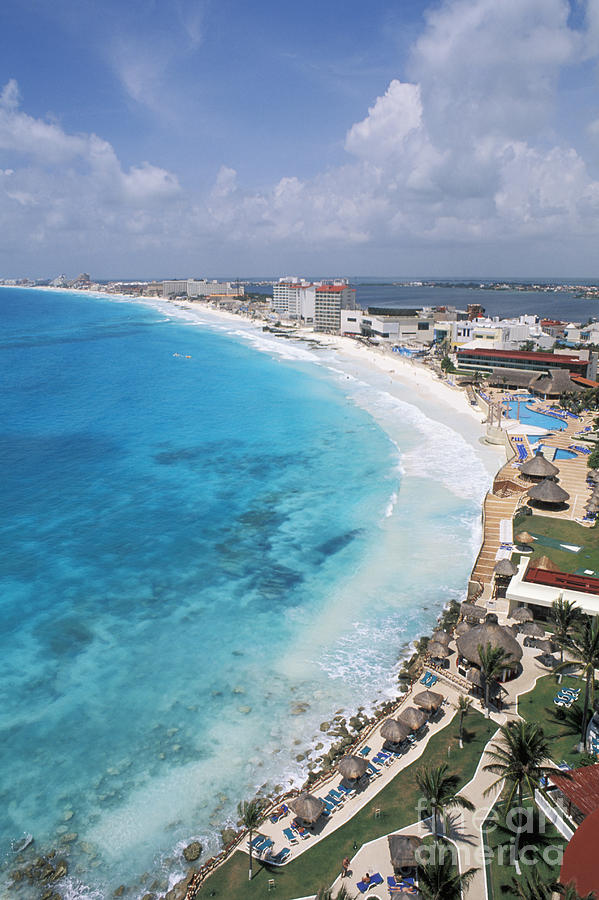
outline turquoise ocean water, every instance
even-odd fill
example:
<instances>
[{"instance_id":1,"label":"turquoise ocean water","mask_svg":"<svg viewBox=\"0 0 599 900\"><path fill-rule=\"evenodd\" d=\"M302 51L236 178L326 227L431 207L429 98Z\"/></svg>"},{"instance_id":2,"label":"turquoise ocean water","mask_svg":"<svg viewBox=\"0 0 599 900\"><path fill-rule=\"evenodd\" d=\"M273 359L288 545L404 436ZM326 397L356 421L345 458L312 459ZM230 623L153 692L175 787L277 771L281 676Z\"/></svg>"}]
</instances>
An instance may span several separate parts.
<instances>
[{"instance_id":1,"label":"turquoise ocean water","mask_svg":"<svg viewBox=\"0 0 599 900\"><path fill-rule=\"evenodd\" d=\"M2 763L0 773L0 852L5 870L14 867L9 842L25 832L33 832L39 850L59 846L65 834L78 834L69 845L70 873L65 897L106 897L122 882L133 887L130 896L142 896L155 878L173 880L182 873L179 850L194 837L203 841L206 857L220 849L219 829L235 820L236 803L259 790L300 783L306 776L306 753L333 711L364 706L393 692L397 658L450 598L462 596L480 536L480 503L498 456L478 446L478 425L471 419L457 431L447 411L335 356L265 336L244 324L188 322L151 305L57 292L2 288L0 292L0 465L2 469L0 543L2 627L0 665L5 700L0 708Z\"/></svg>"}]
</instances>

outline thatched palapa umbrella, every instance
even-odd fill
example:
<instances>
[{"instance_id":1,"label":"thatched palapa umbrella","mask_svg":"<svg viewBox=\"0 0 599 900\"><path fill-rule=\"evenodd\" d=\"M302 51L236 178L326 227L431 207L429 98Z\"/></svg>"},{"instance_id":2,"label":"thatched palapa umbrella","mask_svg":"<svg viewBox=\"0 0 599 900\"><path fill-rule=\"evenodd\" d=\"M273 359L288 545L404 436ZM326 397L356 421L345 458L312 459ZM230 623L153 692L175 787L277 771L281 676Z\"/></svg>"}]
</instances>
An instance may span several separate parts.
<instances>
[{"instance_id":1,"label":"thatched palapa umbrella","mask_svg":"<svg viewBox=\"0 0 599 900\"><path fill-rule=\"evenodd\" d=\"M522 624L519 628L520 633L530 637L541 638L545 636L545 630L537 623L533 621L531 623L530 621Z\"/></svg>"},{"instance_id":2,"label":"thatched palapa umbrella","mask_svg":"<svg viewBox=\"0 0 599 900\"><path fill-rule=\"evenodd\" d=\"M393 869L410 868L417 866L416 852L422 843L422 839L414 835L403 835L395 834L388 837L389 850Z\"/></svg>"},{"instance_id":3,"label":"thatched palapa umbrella","mask_svg":"<svg viewBox=\"0 0 599 900\"><path fill-rule=\"evenodd\" d=\"M565 502L569 499L570 495L554 481L548 478L535 485L527 491L527 495L533 500L538 503L545 504L560 504Z\"/></svg>"},{"instance_id":4,"label":"thatched palapa umbrella","mask_svg":"<svg viewBox=\"0 0 599 900\"><path fill-rule=\"evenodd\" d=\"M450 635L445 631L441 629L436 629L432 634L431 641L438 642L444 644L448 646L452 639Z\"/></svg>"},{"instance_id":5,"label":"thatched palapa umbrella","mask_svg":"<svg viewBox=\"0 0 599 900\"><path fill-rule=\"evenodd\" d=\"M429 690L425 690L417 694L413 699L414 704L428 712L436 711L442 704L444 697L440 694Z\"/></svg>"},{"instance_id":6,"label":"thatched palapa umbrella","mask_svg":"<svg viewBox=\"0 0 599 900\"><path fill-rule=\"evenodd\" d=\"M535 643L535 647L545 654L552 654L554 651L554 643L550 640L542 639L538 639Z\"/></svg>"},{"instance_id":7,"label":"thatched palapa umbrella","mask_svg":"<svg viewBox=\"0 0 599 900\"><path fill-rule=\"evenodd\" d=\"M381 736L392 743L398 744L404 741L410 732L410 729L404 724L395 719L391 718L384 722L380 729Z\"/></svg>"},{"instance_id":8,"label":"thatched palapa umbrella","mask_svg":"<svg viewBox=\"0 0 599 900\"><path fill-rule=\"evenodd\" d=\"M478 649L481 645L484 649L489 643L493 648L501 647L509 656L506 662L506 669L516 669L523 654L522 648L512 633L510 629L499 625L497 620L497 616L493 614L488 614L483 624L474 627L457 639L457 646L460 656L480 668L481 662Z\"/></svg>"},{"instance_id":9,"label":"thatched palapa umbrella","mask_svg":"<svg viewBox=\"0 0 599 900\"><path fill-rule=\"evenodd\" d=\"M517 567L509 558L505 558L498 561L494 568L495 575L501 577L513 577L518 571Z\"/></svg>"},{"instance_id":10,"label":"thatched palapa umbrella","mask_svg":"<svg viewBox=\"0 0 599 900\"><path fill-rule=\"evenodd\" d=\"M533 457L525 462L520 467L521 474L529 478L538 479L542 479L559 474L559 468L546 459L540 451L537 451Z\"/></svg>"},{"instance_id":11,"label":"thatched palapa umbrella","mask_svg":"<svg viewBox=\"0 0 599 900\"><path fill-rule=\"evenodd\" d=\"M411 731L418 731L427 721L427 716L422 710L413 707L409 707L400 714L399 719L400 723L406 724Z\"/></svg>"},{"instance_id":12,"label":"thatched palapa umbrella","mask_svg":"<svg viewBox=\"0 0 599 900\"><path fill-rule=\"evenodd\" d=\"M351 755L349 755L342 758L338 764L338 770L342 777L348 779L357 779L363 776L368 767L368 761L362 757L358 757Z\"/></svg>"},{"instance_id":13,"label":"thatched palapa umbrella","mask_svg":"<svg viewBox=\"0 0 599 900\"><path fill-rule=\"evenodd\" d=\"M470 630L473 626L472 624L464 620L457 623L455 629L456 635L460 636Z\"/></svg>"},{"instance_id":14,"label":"thatched palapa umbrella","mask_svg":"<svg viewBox=\"0 0 599 900\"><path fill-rule=\"evenodd\" d=\"M516 543L520 545L530 545L536 538L528 532L524 531L519 533L515 537Z\"/></svg>"},{"instance_id":15,"label":"thatched palapa umbrella","mask_svg":"<svg viewBox=\"0 0 599 900\"><path fill-rule=\"evenodd\" d=\"M532 568L537 568L542 569L548 571L560 571L558 566L554 563L545 555L533 560L530 564Z\"/></svg>"},{"instance_id":16,"label":"thatched palapa umbrella","mask_svg":"<svg viewBox=\"0 0 599 900\"><path fill-rule=\"evenodd\" d=\"M430 656L435 659L445 659L450 655L450 651L446 645L440 642L436 641L430 641L427 646L427 651Z\"/></svg>"},{"instance_id":17,"label":"thatched palapa umbrella","mask_svg":"<svg viewBox=\"0 0 599 900\"><path fill-rule=\"evenodd\" d=\"M527 607L523 606L518 608L509 616L516 622L522 623L525 622L532 622L534 618L532 611Z\"/></svg>"},{"instance_id":18,"label":"thatched palapa umbrella","mask_svg":"<svg viewBox=\"0 0 599 900\"><path fill-rule=\"evenodd\" d=\"M470 603L462 602L460 608L462 618L470 621L479 622L483 621L488 611L484 607L480 607Z\"/></svg>"},{"instance_id":19,"label":"thatched palapa umbrella","mask_svg":"<svg viewBox=\"0 0 599 900\"><path fill-rule=\"evenodd\" d=\"M324 810L325 806L323 801L308 793L302 793L296 798L290 801L289 805L295 814L308 823L312 823L316 821Z\"/></svg>"}]
</instances>

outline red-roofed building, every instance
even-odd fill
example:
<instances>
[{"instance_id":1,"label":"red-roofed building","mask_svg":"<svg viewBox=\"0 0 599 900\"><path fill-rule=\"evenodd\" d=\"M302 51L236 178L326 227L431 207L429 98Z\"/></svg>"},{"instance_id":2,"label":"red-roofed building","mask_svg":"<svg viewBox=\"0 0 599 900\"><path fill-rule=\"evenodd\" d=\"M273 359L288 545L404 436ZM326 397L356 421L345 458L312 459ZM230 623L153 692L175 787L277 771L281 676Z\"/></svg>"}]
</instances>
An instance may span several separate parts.
<instances>
[{"instance_id":1,"label":"red-roofed building","mask_svg":"<svg viewBox=\"0 0 599 900\"><path fill-rule=\"evenodd\" d=\"M484 349L468 349L463 348L457 350L457 361L460 369L491 371L502 368L530 372L543 372L548 374L554 369L566 369L572 374L577 374L586 378L590 374L588 353L582 357L577 354L570 354Z\"/></svg>"},{"instance_id":2,"label":"red-roofed building","mask_svg":"<svg viewBox=\"0 0 599 900\"><path fill-rule=\"evenodd\" d=\"M573 884L579 894L583 896L594 890L599 898L599 855L596 850L599 845L599 807L587 817L577 829L565 849L560 874L560 882L565 885ZM598 767L592 765L591 770Z\"/></svg>"},{"instance_id":3,"label":"red-roofed building","mask_svg":"<svg viewBox=\"0 0 599 900\"><path fill-rule=\"evenodd\" d=\"M599 808L599 764L595 764L568 771L567 775L549 775L549 782L554 785L556 790L552 791L551 795L557 804L575 824L579 824L589 815Z\"/></svg>"},{"instance_id":4,"label":"red-roofed building","mask_svg":"<svg viewBox=\"0 0 599 900\"><path fill-rule=\"evenodd\" d=\"M341 309L356 309L356 288L349 288L346 283L317 284L315 292L314 331L339 333L341 326Z\"/></svg>"},{"instance_id":5,"label":"red-roofed building","mask_svg":"<svg viewBox=\"0 0 599 900\"><path fill-rule=\"evenodd\" d=\"M572 381L586 389L596 388L599 387L599 382L594 381L575 374L570 375Z\"/></svg>"}]
</instances>

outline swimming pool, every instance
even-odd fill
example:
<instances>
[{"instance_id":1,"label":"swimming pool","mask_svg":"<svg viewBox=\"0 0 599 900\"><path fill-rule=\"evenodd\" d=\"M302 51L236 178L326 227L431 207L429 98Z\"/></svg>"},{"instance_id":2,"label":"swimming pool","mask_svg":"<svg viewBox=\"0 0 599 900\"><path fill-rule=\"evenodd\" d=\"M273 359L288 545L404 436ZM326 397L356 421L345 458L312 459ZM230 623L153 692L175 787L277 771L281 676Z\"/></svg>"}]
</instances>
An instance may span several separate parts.
<instances>
[{"instance_id":1,"label":"swimming pool","mask_svg":"<svg viewBox=\"0 0 599 900\"><path fill-rule=\"evenodd\" d=\"M549 451L556 450L552 458L549 454L545 454L549 460L563 460L577 458L577 454L576 452L560 448L554 449L556 448L546 447L538 442L544 438L541 435L537 441L534 440L529 437L529 444L536 444L535 448L542 452L546 450Z\"/></svg>"},{"instance_id":2,"label":"swimming pool","mask_svg":"<svg viewBox=\"0 0 599 900\"><path fill-rule=\"evenodd\" d=\"M531 425L549 430L565 430L568 424L560 418L546 413L541 413L536 411L524 403L520 402L519 407L519 417L518 414L518 405L517 401L509 401L502 404L503 408L507 410L508 417L515 419L519 418L520 423Z\"/></svg>"}]
</instances>

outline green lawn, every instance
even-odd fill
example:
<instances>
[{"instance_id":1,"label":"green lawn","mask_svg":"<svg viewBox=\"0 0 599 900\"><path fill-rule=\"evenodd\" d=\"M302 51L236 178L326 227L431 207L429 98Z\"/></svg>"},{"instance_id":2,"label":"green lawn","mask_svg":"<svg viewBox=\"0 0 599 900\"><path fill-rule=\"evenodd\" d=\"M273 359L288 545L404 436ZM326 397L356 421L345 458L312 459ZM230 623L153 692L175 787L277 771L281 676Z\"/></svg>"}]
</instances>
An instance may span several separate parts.
<instances>
[{"instance_id":1,"label":"green lawn","mask_svg":"<svg viewBox=\"0 0 599 900\"><path fill-rule=\"evenodd\" d=\"M578 552L572 552L534 542L532 556L533 560L545 555L555 563L561 571L573 573L581 569L588 569L599 573L599 527L588 528L571 521L535 515L529 516L520 515L514 518L514 535L523 530L555 540L579 546L583 548Z\"/></svg>"},{"instance_id":2,"label":"green lawn","mask_svg":"<svg viewBox=\"0 0 599 900\"><path fill-rule=\"evenodd\" d=\"M584 701L584 683L578 678L564 676L561 687L581 687L579 700L568 710L560 713L552 701L560 689L556 676L550 674L540 678L531 692L520 696L518 703L518 712L525 720L538 722L542 727L550 743L552 760L557 763L564 760L573 765L579 763L580 755L575 751L579 738L577 723L579 727Z\"/></svg>"},{"instance_id":3,"label":"green lawn","mask_svg":"<svg viewBox=\"0 0 599 900\"><path fill-rule=\"evenodd\" d=\"M559 879L562 852L566 842L556 829L533 809L532 804L525 804L527 815L527 832L520 837L521 861L521 876L517 875L513 862L512 842L514 835L501 821L501 812L495 807L495 817L487 820L489 825L485 827L485 842L492 854L487 864L489 895L490 900L516 896L508 889L513 879L521 879L536 870L546 884Z\"/></svg>"},{"instance_id":4,"label":"green lawn","mask_svg":"<svg viewBox=\"0 0 599 900\"><path fill-rule=\"evenodd\" d=\"M414 763L402 771L348 823L286 866L269 870L257 862L252 882L248 884L248 856L237 852L207 880L199 892L199 896L214 896L222 899L240 897L249 900L266 897L268 893L268 877L276 878L276 900L291 900L315 893L321 886L329 886L339 873L341 860L347 855L351 858L354 854L354 841L357 846L410 824L416 820L419 792L414 779L414 770L423 765L438 765L449 760L450 772L459 777L460 787L467 783L473 776L485 745L497 729L496 723L474 710L465 720L465 741L463 750L459 749L457 719L430 740L422 756ZM374 819L374 808L381 808L381 818Z\"/></svg>"}]
</instances>

